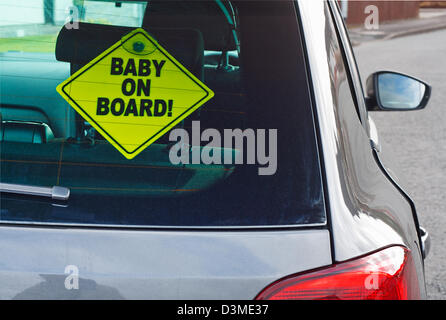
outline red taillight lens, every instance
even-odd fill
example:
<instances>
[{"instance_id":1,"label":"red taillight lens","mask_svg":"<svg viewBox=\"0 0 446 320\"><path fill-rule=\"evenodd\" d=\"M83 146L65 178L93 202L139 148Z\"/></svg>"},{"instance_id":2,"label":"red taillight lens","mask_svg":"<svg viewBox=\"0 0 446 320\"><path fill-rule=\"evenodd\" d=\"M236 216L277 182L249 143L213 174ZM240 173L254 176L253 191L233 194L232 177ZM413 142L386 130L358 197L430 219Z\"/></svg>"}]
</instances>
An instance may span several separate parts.
<instances>
[{"instance_id":1,"label":"red taillight lens","mask_svg":"<svg viewBox=\"0 0 446 320\"><path fill-rule=\"evenodd\" d=\"M316 300L320 299L329 300L395 300L420 299L420 294L417 275L410 251L402 246L394 246L360 258L341 263L319 270L308 273L291 276L278 281L265 288L255 299L259 300Z\"/></svg>"}]
</instances>

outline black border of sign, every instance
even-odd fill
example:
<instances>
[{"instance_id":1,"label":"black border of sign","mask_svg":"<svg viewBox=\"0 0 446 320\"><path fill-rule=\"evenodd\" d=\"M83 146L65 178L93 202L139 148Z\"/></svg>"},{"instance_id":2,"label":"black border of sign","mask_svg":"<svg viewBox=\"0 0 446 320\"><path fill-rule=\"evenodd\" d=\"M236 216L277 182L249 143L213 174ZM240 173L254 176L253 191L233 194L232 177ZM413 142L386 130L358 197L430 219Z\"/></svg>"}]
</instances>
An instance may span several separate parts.
<instances>
[{"instance_id":1,"label":"black border of sign","mask_svg":"<svg viewBox=\"0 0 446 320\"><path fill-rule=\"evenodd\" d=\"M163 48L159 46L144 34L143 32L139 31L134 34L123 42L118 46L109 52L87 68L77 75L63 86L62 90L67 97L86 115L86 117L94 123L111 139L123 150L129 155L133 154L139 150L143 146L156 137L156 140L162 136L157 137L160 133L168 127L179 118L193 108L203 100L209 96L209 92L199 83L183 70L185 68L174 61L165 53ZM203 89L206 95L185 111L156 133L138 147L134 151L130 152L119 143L105 130L77 103L71 97L65 90L66 85L67 86L92 67L94 66L106 57L119 48L126 42L138 34L141 34L148 40L170 61L176 66L188 77L202 89Z\"/></svg>"}]
</instances>

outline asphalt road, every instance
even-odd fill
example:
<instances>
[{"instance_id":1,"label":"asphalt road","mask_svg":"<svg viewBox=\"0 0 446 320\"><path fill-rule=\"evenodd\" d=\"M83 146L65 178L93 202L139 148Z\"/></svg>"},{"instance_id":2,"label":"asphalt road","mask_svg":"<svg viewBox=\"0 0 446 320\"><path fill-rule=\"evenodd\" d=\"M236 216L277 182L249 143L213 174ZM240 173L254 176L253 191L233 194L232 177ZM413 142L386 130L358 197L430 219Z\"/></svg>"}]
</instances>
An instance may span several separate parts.
<instances>
[{"instance_id":1,"label":"asphalt road","mask_svg":"<svg viewBox=\"0 0 446 320\"><path fill-rule=\"evenodd\" d=\"M420 78L430 83L433 87L433 93L429 105L425 110L408 112L375 112L369 113L377 125L382 146L382 152L392 158L394 171L402 177L408 192L415 201L421 225L425 226L431 235L432 247L426 262L426 278L429 299L446 299L446 114L446 30L432 32L384 41L380 40L361 44L355 50L363 83L370 74L379 70L393 70L409 74Z\"/></svg>"}]
</instances>

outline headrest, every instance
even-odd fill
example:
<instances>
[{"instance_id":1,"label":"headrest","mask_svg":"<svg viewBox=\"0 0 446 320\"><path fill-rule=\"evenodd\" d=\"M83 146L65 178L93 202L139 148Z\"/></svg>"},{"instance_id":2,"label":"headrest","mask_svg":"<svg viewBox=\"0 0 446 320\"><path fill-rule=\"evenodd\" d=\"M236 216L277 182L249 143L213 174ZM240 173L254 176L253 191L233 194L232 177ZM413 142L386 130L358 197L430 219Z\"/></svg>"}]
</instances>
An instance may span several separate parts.
<instances>
[{"instance_id":1,"label":"headrest","mask_svg":"<svg viewBox=\"0 0 446 320\"><path fill-rule=\"evenodd\" d=\"M31 143L46 143L50 140L54 139L53 133L48 125L44 123L33 122L27 121L1 121L0 130L0 141L16 142Z\"/></svg>"},{"instance_id":2,"label":"headrest","mask_svg":"<svg viewBox=\"0 0 446 320\"><path fill-rule=\"evenodd\" d=\"M225 51L236 50L236 46L233 34L234 25L229 22L228 18L232 20L233 13L232 8L227 2L219 1L184 1L161 1L158 0L154 1L149 1L146 9L143 23L143 27L150 30L150 27L161 28L190 28L199 30L203 34L205 50Z\"/></svg>"},{"instance_id":3,"label":"headrest","mask_svg":"<svg viewBox=\"0 0 446 320\"><path fill-rule=\"evenodd\" d=\"M84 65L89 62L118 41L125 35L132 31L135 28L127 27L93 24L87 23L79 23L79 29L69 29L63 26L57 38L55 54L57 60L79 65ZM191 29L164 29L146 28L146 31L157 40L159 44L163 47L188 70L200 79L203 79L204 49L203 38L199 31Z\"/></svg>"}]
</instances>

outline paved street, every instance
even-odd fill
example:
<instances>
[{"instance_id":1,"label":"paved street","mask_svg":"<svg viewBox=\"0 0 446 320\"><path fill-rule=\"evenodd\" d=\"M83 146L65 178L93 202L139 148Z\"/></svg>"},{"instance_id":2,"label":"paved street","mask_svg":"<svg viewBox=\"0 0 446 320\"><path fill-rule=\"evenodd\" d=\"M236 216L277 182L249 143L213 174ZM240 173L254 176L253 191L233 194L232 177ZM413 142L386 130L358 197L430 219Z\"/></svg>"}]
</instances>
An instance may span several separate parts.
<instances>
[{"instance_id":1,"label":"paved street","mask_svg":"<svg viewBox=\"0 0 446 320\"><path fill-rule=\"evenodd\" d=\"M427 81L433 86L433 94L430 102L426 110L411 112L371 112L379 131L383 153L392 154L396 172L403 176L409 193L415 201L421 224L427 228L432 237L432 246L430 254L426 262L426 274L429 298L434 299L446 299L446 128L446 30L441 30L428 33L415 35L389 40L380 40L361 44L355 48L358 62L364 84L368 75L375 71L382 70L392 70L410 74Z\"/></svg>"}]
</instances>

